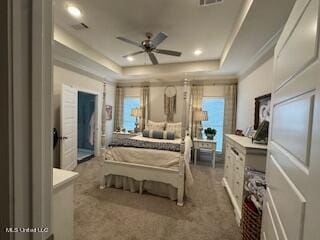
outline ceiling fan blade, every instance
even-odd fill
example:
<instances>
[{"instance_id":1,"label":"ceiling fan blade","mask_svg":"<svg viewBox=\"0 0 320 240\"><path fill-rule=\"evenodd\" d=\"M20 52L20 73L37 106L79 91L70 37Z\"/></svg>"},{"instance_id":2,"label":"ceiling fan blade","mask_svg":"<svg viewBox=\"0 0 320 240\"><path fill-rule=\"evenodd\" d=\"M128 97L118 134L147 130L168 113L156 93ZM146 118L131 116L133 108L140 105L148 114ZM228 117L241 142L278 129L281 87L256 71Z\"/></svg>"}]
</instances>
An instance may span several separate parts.
<instances>
[{"instance_id":1,"label":"ceiling fan blade","mask_svg":"<svg viewBox=\"0 0 320 240\"><path fill-rule=\"evenodd\" d=\"M126 58L130 56L134 56L145 52L143 51L139 51L137 52L133 52L135 53L128 54L122 57L125 58Z\"/></svg>"},{"instance_id":2,"label":"ceiling fan blade","mask_svg":"<svg viewBox=\"0 0 320 240\"><path fill-rule=\"evenodd\" d=\"M117 39L125 42L139 47L142 47L141 44L128 39L123 37L116 37Z\"/></svg>"},{"instance_id":3,"label":"ceiling fan blade","mask_svg":"<svg viewBox=\"0 0 320 240\"><path fill-rule=\"evenodd\" d=\"M182 54L181 52L174 51L170 50L158 49L154 49L154 52L161 54L164 54L174 56L180 57Z\"/></svg>"},{"instance_id":4,"label":"ceiling fan blade","mask_svg":"<svg viewBox=\"0 0 320 240\"><path fill-rule=\"evenodd\" d=\"M148 52L149 57L153 65L157 65L158 63L158 61L154 54L152 52Z\"/></svg>"},{"instance_id":5,"label":"ceiling fan blade","mask_svg":"<svg viewBox=\"0 0 320 240\"><path fill-rule=\"evenodd\" d=\"M160 44L168 37L165 33L161 32L157 34L152 40L153 46L156 47Z\"/></svg>"}]
</instances>

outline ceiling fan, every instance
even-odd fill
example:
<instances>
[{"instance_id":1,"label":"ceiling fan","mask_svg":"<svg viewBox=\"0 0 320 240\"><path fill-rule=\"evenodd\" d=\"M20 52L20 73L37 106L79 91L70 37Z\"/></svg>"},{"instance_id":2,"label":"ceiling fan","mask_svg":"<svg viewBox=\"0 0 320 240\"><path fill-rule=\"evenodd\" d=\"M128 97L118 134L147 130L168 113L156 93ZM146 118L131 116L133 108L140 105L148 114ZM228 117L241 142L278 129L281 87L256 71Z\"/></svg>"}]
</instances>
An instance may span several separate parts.
<instances>
[{"instance_id":1,"label":"ceiling fan","mask_svg":"<svg viewBox=\"0 0 320 240\"><path fill-rule=\"evenodd\" d=\"M117 39L136 46L141 48L144 50L136 52L123 56L125 58L134 56L143 53L147 53L153 65L157 65L158 61L154 53L163 54L173 56L180 57L182 53L180 52L169 50L161 49L157 49L158 45L160 45L168 36L164 33L162 32L158 33L153 39L153 34L147 31L146 36L148 38L140 43L136 42L123 37L117 37Z\"/></svg>"}]
</instances>

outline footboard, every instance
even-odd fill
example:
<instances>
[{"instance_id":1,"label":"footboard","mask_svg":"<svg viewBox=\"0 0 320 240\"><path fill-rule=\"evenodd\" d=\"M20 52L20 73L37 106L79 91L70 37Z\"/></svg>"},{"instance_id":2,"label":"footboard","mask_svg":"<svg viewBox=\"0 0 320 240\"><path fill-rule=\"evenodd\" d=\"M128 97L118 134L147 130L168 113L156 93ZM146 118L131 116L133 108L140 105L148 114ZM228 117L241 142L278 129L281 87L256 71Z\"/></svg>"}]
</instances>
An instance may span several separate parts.
<instances>
[{"instance_id":1,"label":"footboard","mask_svg":"<svg viewBox=\"0 0 320 240\"><path fill-rule=\"evenodd\" d=\"M177 188L177 205L183 206L184 189L185 167L184 157L183 153L180 154L179 169L174 169L166 168L144 165L131 163L114 161L105 159L103 162L104 163L101 170L101 174L100 189L104 189L108 183L106 183L106 176L111 175L116 175L129 177L141 182L140 183L140 193L142 193L143 185L143 181L147 180L160 182L173 185L172 186Z\"/></svg>"}]
</instances>

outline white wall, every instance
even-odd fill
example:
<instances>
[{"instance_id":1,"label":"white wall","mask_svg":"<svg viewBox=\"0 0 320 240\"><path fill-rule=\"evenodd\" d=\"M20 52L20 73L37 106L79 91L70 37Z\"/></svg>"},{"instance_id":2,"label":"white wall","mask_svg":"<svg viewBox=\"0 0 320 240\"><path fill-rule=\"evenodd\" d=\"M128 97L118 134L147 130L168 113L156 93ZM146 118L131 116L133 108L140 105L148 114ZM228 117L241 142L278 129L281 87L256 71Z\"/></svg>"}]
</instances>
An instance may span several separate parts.
<instances>
[{"instance_id":1,"label":"white wall","mask_svg":"<svg viewBox=\"0 0 320 240\"><path fill-rule=\"evenodd\" d=\"M243 79L240 80L238 84L238 93L237 116L237 129L245 130L249 126L254 126L254 116L255 102L255 98L266 94L271 93L272 89L273 62L273 58L268 60L249 75Z\"/></svg>"},{"instance_id":2,"label":"white wall","mask_svg":"<svg viewBox=\"0 0 320 240\"><path fill-rule=\"evenodd\" d=\"M61 133L60 128L60 114L61 98L61 94L62 84L69 85L79 90L87 90L97 92L101 104L97 107L99 108L98 115L99 140L98 145L100 150L101 122L102 99L103 89L103 83L84 75L58 66L54 66L53 73L53 91L54 119L53 123L54 127L58 129L59 134ZM108 84L106 86L106 104L113 106L113 119L106 122L107 144L111 141L113 129L114 119L114 112L115 90L115 86ZM54 166L59 166L60 158L60 149L58 144L54 151Z\"/></svg>"},{"instance_id":3,"label":"white wall","mask_svg":"<svg viewBox=\"0 0 320 240\"><path fill-rule=\"evenodd\" d=\"M164 112L164 96L165 88L167 87L160 87L156 86L154 87L150 87L150 120L157 121L166 121L167 118ZM176 114L175 112L173 121L176 122L181 122L183 107L183 87L181 86L176 86L177 91L176 104Z\"/></svg>"}]
</instances>

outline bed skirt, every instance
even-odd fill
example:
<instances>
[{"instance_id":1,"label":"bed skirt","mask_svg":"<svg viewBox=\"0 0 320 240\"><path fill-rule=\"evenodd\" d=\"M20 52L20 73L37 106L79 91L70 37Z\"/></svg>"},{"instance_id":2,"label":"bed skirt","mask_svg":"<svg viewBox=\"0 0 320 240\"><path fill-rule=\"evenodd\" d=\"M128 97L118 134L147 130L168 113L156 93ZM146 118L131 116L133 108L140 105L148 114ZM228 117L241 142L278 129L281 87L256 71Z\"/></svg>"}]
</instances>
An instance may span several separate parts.
<instances>
[{"instance_id":1,"label":"bed skirt","mask_svg":"<svg viewBox=\"0 0 320 240\"><path fill-rule=\"evenodd\" d=\"M126 190L132 192L140 192L140 184L142 184L142 189L141 187L142 192L148 192L148 193L163 197L167 197L172 200L177 200L177 188L176 188L169 184L158 182L146 180L144 181L138 181L132 178L127 177L123 176L113 175L107 175L109 176L105 176L106 180L106 186L109 187L114 187L120 189Z\"/></svg>"}]
</instances>

